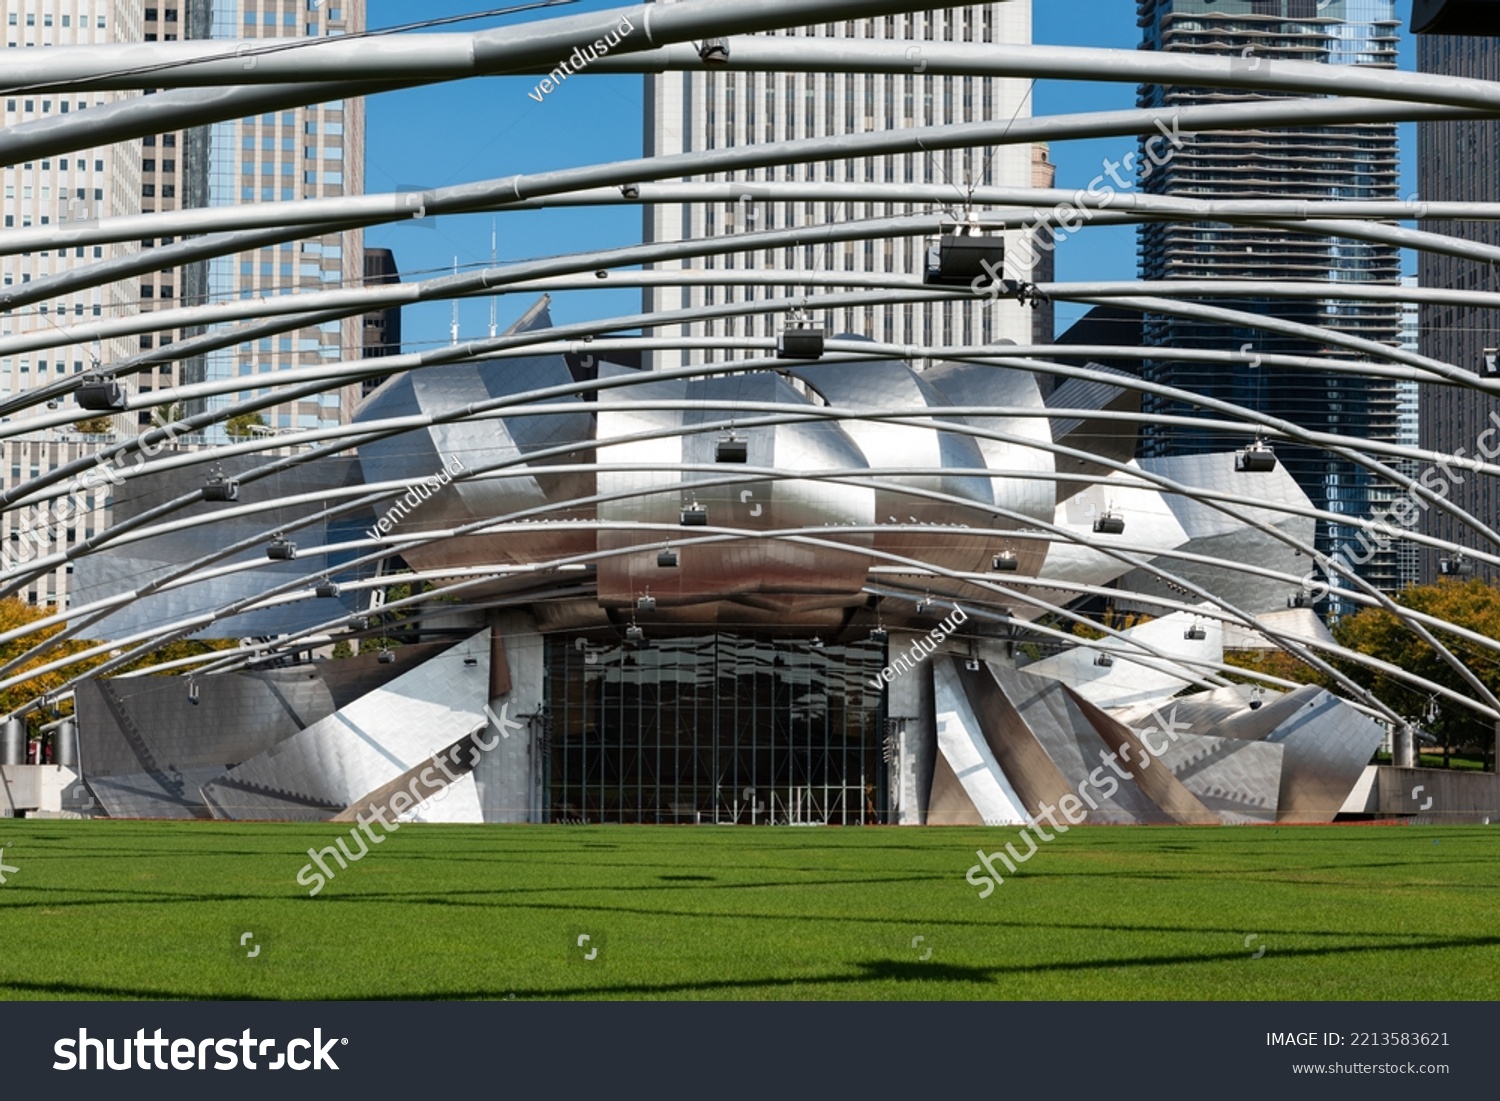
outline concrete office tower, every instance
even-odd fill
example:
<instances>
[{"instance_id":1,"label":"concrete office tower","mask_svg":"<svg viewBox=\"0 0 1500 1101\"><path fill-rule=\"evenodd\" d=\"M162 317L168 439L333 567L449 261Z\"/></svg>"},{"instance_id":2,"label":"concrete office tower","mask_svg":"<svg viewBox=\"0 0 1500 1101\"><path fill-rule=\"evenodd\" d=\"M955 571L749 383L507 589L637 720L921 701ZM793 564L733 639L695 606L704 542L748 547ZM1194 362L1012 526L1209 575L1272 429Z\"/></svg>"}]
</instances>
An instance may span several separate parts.
<instances>
[{"instance_id":1,"label":"concrete office tower","mask_svg":"<svg viewBox=\"0 0 1500 1101\"><path fill-rule=\"evenodd\" d=\"M739 72L729 68L647 75L645 154L655 156L737 145L964 122L1030 117L1028 81L920 75L918 60L909 75ZM1022 145L857 159L705 177L714 182L812 181L952 184L952 207L962 211L965 181L1023 189L1032 182L1032 149ZM878 306L834 310L818 316L832 334L853 333L892 343L981 343L1006 338L1022 344L1031 340L1033 319L1029 306L978 299L972 302ZM904 215L935 208L930 204L817 202L777 203L755 201L682 207L647 207L644 216L646 241L698 239L759 230ZM1031 0L959 5L941 11L851 21L773 33L817 37L1024 44L1031 42ZM706 269L785 267L816 272L921 272L928 242L920 237L750 253L691 262ZM647 288L643 302L648 312L803 293L803 288L691 288ZM783 323L782 316L761 316L660 329L658 335L749 336L772 339ZM664 366L725 358L722 353L661 353L656 362ZM1007 264L1007 275L1032 278Z\"/></svg>"},{"instance_id":2,"label":"concrete office tower","mask_svg":"<svg viewBox=\"0 0 1500 1101\"><path fill-rule=\"evenodd\" d=\"M4 167L4 225L9 228L208 206L357 194L363 189L363 105L348 100L130 141ZM175 6L146 6L137 0L0 0L7 46L19 49L184 39L318 37L364 30L364 0L182 1ZM68 293L0 316L0 336L63 329L80 321L262 294L362 283L362 233L352 231L189 266L171 266L102 288ZM362 318L350 319L181 362L168 360L121 381L139 395L184 382L263 374L294 366L359 357L363 346ZM66 376L154 351L170 356L170 346L199 330L165 330L145 335L0 356L0 401ZM102 437L133 434L150 423L150 409L91 418L78 429L47 429L0 442L0 483L9 488L98 448ZM12 550L6 569L62 549L107 527L110 515L100 493L91 500L92 510L11 508L4 515L0 544ZM173 241L168 237L0 257L0 277L6 286L28 283ZM39 91L6 96L4 125L14 126L114 102L139 93ZM351 386L322 398L269 411L272 429L338 424L350 415L360 387ZM67 605L68 569L61 565L21 590L31 603ZM16 420L48 411L42 406L6 414Z\"/></svg>"},{"instance_id":3,"label":"concrete office tower","mask_svg":"<svg viewBox=\"0 0 1500 1101\"><path fill-rule=\"evenodd\" d=\"M1042 143L1031 145L1032 153L1032 186L1039 189L1050 189L1055 186L1057 169L1055 164L1050 161L1048 145ZM1052 343L1055 335L1055 307L1049 300L1033 310L1032 342L1039 345ZM1032 272L1032 279L1039 283L1053 282L1056 277L1056 264L1055 251L1048 249L1037 249L1038 260Z\"/></svg>"},{"instance_id":4,"label":"concrete office tower","mask_svg":"<svg viewBox=\"0 0 1500 1101\"><path fill-rule=\"evenodd\" d=\"M3 166L3 221L5 229L59 225L72 221L136 214L141 208L141 150L139 142L85 150ZM139 41L142 34L142 5L121 0L0 0L0 16L7 48L26 49ZM47 333L65 339L70 326L128 315L137 309L138 291L134 284L68 292L0 314L0 337ZM96 361L106 364L135 353L135 341L117 338L0 354L0 402L89 369ZM94 535L103 522L102 509L86 514L23 506L5 509L0 544L6 570ZM74 429L44 429L8 437L0 445L0 484L8 489L94 450L99 440ZM0 280L6 288L45 281L79 268L134 253L140 245L131 243L38 250L0 257ZM138 93L44 89L10 91L3 100L5 127L15 127L119 101ZM61 566L30 582L18 595L36 605L59 602L66 597L67 568ZM82 425L96 433L112 434L129 429L128 416L101 416ZM8 408L4 418L15 423L48 411L45 403L30 409Z\"/></svg>"},{"instance_id":5,"label":"concrete office tower","mask_svg":"<svg viewBox=\"0 0 1500 1101\"><path fill-rule=\"evenodd\" d=\"M140 146L136 142L3 166L5 228L40 227L96 218L131 215L140 211ZM24 49L139 41L142 8L136 3L89 0L2 0L7 47ZM129 284L60 294L55 299L5 313L0 328L6 336L44 329L65 337L68 324L123 316L135 310L138 296ZM133 341L113 340L0 356L0 385L4 398L88 369L95 359L106 363L134 352ZM137 250L134 242L81 248L47 249L0 257L0 279L6 287L35 282ZM13 127L119 101L137 93L81 92L47 89L9 92L4 101L4 126Z\"/></svg>"},{"instance_id":6,"label":"concrete office tower","mask_svg":"<svg viewBox=\"0 0 1500 1101\"><path fill-rule=\"evenodd\" d=\"M284 110L217 124L210 128L209 183L212 204L265 203L362 194L363 190L364 104L359 98ZM214 259L208 266L208 293L211 300L360 286L363 280L363 232L353 230ZM211 37L218 39L266 39L313 38L363 32L366 25L365 0L215 0L211 9ZM357 316L207 354L203 370L207 380L270 374L285 369L361 358L364 322ZM270 410L265 416L272 429L304 429L346 423L360 395L360 386L352 385ZM228 405L242 395L229 395L214 401Z\"/></svg>"},{"instance_id":7,"label":"concrete office tower","mask_svg":"<svg viewBox=\"0 0 1500 1101\"><path fill-rule=\"evenodd\" d=\"M1399 197L1396 127L1382 123L1191 134L1140 181L1147 193L1203 199L1395 200ZM1392 0L1139 0L1138 11L1144 49L1394 68L1399 28ZM1398 250L1373 244L1210 223L1164 223L1143 227L1138 238L1142 275L1149 279L1243 279L1396 285L1400 274ZM1162 360L1147 364L1146 378L1276 415L1313 429L1393 443L1397 429L1397 398L1394 383L1334 373L1245 366L1233 370ZM1282 445L1277 452L1317 508L1361 518L1378 510L1391 491L1357 467L1312 449ZM1326 348L1321 341L1272 336L1246 326L1218 325L1153 315L1147 321L1145 342L1156 346L1352 357ZM1395 345L1399 335L1399 306L1325 301L1298 303L1252 300L1215 303ZM1317 531L1320 549L1356 548L1342 556L1373 584L1391 590L1399 585L1395 550L1365 549L1347 524L1322 523ZM1148 423L1143 453L1163 456L1221 451L1243 441L1190 428ZM1141 106L1167 108L1261 99L1262 94L1231 89L1144 86L1138 95ZM1147 398L1147 412L1195 416L1189 404Z\"/></svg>"},{"instance_id":8,"label":"concrete office tower","mask_svg":"<svg viewBox=\"0 0 1500 1101\"><path fill-rule=\"evenodd\" d=\"M1427 201L1500 201L1500 121L1463 121L1418 123L1418 184L1420 197ZM1493 435L1480 442L1481 434L1494 427L1490 415L1500 413L1500 401L1471 390L1422 384L1419 435L1424 448L1472 456L1484 443L1493 448ZM1500 348L1500 320L1487 308L1431 305L1420 310L1420 353L1495 378L1485 352ZM1500 81L1500 38L1419 36L1417 59L1420 72ZM1492 264L1423 252L1418 259L1421 286L1486 291L1498 289ZM1500 499L1495 478L1468 474L1463 483L1450 484L1449 499L1493 527L1500 515ZM1422 228L1493 247L1500 244L1500 224L1492 222L1428 222ZM1477 536L1444 514L1428 510L1424 530L1433 537L1471 546ZM1423 549L1420 576L1429 582L1440 576L1439 563L1444 554ZM1494 577L1494 571L1478 562L1475 575Z\"/></svg>"}]
</instances>

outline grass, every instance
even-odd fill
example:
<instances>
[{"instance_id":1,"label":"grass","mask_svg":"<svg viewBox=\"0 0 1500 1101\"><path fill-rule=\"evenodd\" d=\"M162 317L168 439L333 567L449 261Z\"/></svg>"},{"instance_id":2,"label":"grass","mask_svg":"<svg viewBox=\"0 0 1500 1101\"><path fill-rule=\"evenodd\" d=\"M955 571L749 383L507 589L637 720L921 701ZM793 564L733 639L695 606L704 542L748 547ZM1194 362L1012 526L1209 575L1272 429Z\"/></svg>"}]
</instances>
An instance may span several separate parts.
<instances>
[{"instance_id":1,"label":"grass","mask_svg":"<svg viewBox=\"0 0 1500 1101\"><path fill-rule=\"evenodd\" d=\"M1421 752L1414 767L1433 769L1449 767L1454 770L1464 770L1481 772L1489 770L1489 758L1486 752L1454 752L1451 756L1451 766L1445 766L1442 752ZM1382 765L1392 765L1391 754L1378 753L1371 763Z\"/></svg>"},{"instance_id":2,"label":"grass","mask_svg":"<svg viewBox=\"0 0 1500 1101\"><path fill-rule=\"evenodd\" d=\"M5 820L0 828L8 881L0 890L0 997L14 999L598 999L1493 999L1500 995L1500 829L1443 827L1077 828L1047 844L984 901L964 878L979 846L993 852L1016 835L1009 829L826 829L404 825L310 898L295 881L311 847L333 844L341 827L322 825ZM601 952L588 962L576 939L586 933Z\"/></svg>"}]
</instances>

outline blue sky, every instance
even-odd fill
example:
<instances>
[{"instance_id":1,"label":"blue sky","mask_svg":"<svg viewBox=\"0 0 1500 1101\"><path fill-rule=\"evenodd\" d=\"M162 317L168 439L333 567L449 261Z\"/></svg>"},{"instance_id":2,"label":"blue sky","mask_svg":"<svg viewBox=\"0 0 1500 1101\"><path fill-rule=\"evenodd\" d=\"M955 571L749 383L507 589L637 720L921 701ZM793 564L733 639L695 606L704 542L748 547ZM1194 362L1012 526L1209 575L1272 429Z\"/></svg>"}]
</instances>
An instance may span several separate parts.
<instances>
[{"instance_id":1,"label":"blue sky","mask_svg":"<svg viewBox=\"0 0 1500 1101\"><path fill-rule=\"evenodd\" d=\"M643 78L597 76L567 83L539 103L527 95L535 83L519 77L476 80L373 97L368 101L366 187L368 192L441 186L522 173L633 158L642 156ZM393 249L402 272L413 279L490 260L494 227L495 253L502 261L638 243L641 222L637 211L576 209L490 216L442 217L369 230L366 244ZM1134 0L1033 0L1034 40L1044 44L1132 48L1138 43ZM1135 232L1125 228L1093 227L1058 250L1059 280L1135 278ZM1033 91L1033 114L1046 115L1127 108L1134 103L1133 84L1041 81ZM1128 148L1118 138L1053 145L1059 187L1086 186L1107 156L1119 159ZM640 299L635 291L572 293L556 301L553 315L561 321L634 313ZM369 26L375 28L476 10L460 0L428 0L420 6L392 0L369 0ZM407 307L403 321L408 352L448 342L452 310L447 303ZM438 30L467 30L562 14L622 7L620 0L584 0L549 12L463 24ZM460 333L466 339L487 333L489 304L473 301L460 307ZM1413 193L1414 128L1403 127L1403 195ZM529 305L530 297L501 298L497 314L502 329ZM1401 68L1413 68L1415 50L1409 35L1403 38ZM1059 305L1059 327L1075 319L1082 309ZM1398 15L1407 23L1411 0L1398 0Z\"/></svg>"}]
</instances>

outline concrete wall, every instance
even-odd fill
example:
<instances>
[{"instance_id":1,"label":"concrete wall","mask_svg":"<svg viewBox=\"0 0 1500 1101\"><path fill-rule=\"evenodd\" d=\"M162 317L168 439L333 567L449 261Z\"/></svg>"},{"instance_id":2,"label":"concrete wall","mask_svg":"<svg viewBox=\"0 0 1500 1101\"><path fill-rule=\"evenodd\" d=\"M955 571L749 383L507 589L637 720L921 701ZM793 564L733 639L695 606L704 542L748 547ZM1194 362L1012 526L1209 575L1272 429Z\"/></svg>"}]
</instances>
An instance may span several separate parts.
<instances>
[{"instance_id":1,"label":"concrete wall","mask_svg":"<svg viewBox=\"0 0 1500 1101\"><path fill-rule=\"evenodd\" d=\"M1437 822L1500 822L1500 775L1470 771L1378 766L1368 805L1368 812L1388 816L1419 816Z\"/></svg>"},{"instance_id":2,"label":"concrete wall","mask_svg":"<svg viewBox=\"0 0 1500 1101\"><path fill-rule=\"evenodd\" d=\"M493 718L485 737L491 740L503 734L498 745L481 757L473 774L485 823L541 822L542 735L546 722L532 720L541 712L544 698L544 642L531 616L524 612L496 612L491 621L492 636L497 642L491 658L492 670L490 708L494 715L521 724L497 731Z\"/></svg>"},{"instance_id":3,"label":"concrete wall","mask_svg":"<svg viewBox=\"0 0 1500 1101\"><path fill-rule=\"evenodd\" d=\"M891 822L900 825L925 825L937 746L929 657L927 662L892 681L887 690L887 717L906 720L892 725L900 732L896 754L892 761L891 776L892 787ZM888 653L892 656L907 653L917 637L926 637L926 633L891 630L888 642Z\"/></svg>"},{"instance_id":4,"label":"concrete wall","mask_svg":"<svg viewBox=\"0 0 1500 1101\"><path fill-rule=\"evenodd\" d=\"M90 800L85 792L73 793L79 778L76 769L55 765L0 765L0 817L56 817L67 811L73 811Z\"/></svg>"}]
</instances>

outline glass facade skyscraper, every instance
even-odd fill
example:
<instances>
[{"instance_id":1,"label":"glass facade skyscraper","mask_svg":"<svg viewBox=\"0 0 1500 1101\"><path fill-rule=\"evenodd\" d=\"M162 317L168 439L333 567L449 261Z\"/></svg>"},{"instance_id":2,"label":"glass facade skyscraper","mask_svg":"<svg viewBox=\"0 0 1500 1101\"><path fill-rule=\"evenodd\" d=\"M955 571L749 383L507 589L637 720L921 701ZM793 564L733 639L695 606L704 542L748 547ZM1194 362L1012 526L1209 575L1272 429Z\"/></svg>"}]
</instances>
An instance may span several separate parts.
<instances>
[{"instance_id":1,"label":"glass facade skyscraper","mask_svg":"<svg viewBox=\"0 0 1500 1101\"><path fill-rule=\"evenodd\" d=\"M1195 133L1141 181L1147 193L1202 199L1396 200L1399 196L1396 126L1386 123ZM1392 0L1140 0L1138 11L1145 49L1237 57L1395 68L1399 24ZM1142 276L1154 280L1255 280L1400 285L1399 251L1388 246L1278 230L1213 223L1163 222L1142 227L1138 244ZM1163 359L1145 365L1148 380L1228 401L1316 430L1387 442L1396 441L1398 397L1394 383L1316 369L1185 364ZM1287 444L1277 452L1317 508L1357 518L1379 512L1392 498L1393 488L1353 464L1320 451ZM1154 315L1146 320L1145 343L1165 348L1204 349L1349 359L1356 355L1312 339L1268 333L1246 326ZM1213 303L1396 346L1399 341L1400 305L1246 298ZM1395 550L1367 549L1350 526L1334 523L1319 524L1319 549L1337 552L1366 579L1387 590L1400 586ZM1148 421L1142 444L1147 455L1199 454L1233 448L1244 440L1206 430ZM1140 88L1140 106L1166 109L1271 98L1255 90L1151 86ZM1146 396L1147 413L1193 416L1191 404Z\"/></svg>"},{"instance_id":2,"label":"glass facade skyscraper","mask_svg":"<svg viewBox=\"0 0 1500 1101\"><path fill-rule=\"evenodd\" d=\"M1425 201L1500 202L1500 123L1490 119L1418 123L1419 196ZM1424 355L1491 377L1485 352L1500 347L1500 324L1490 308L1425 304L1420 311L1420 350ZM1490 418L1500 410L1494 397L1472 390L1423 383L1420 406L1420 437L1423 448L1472 454L1482 433L1494 426ZM1419 36L1417 60L1420 72L1500 81L1500 38L1437 36ZM1491 263L1426 252L1419 255L1421 286L1483 291L1497 290L1497 276ZM1493 527L1500 516L1500 501L1494 478L1471 475L1450 485L1449 500ZM1493 247L1500 246L1500 222L1436 222L1423 226L1433 232ZM1475 536L1444 513L1428 510L1424 529L1432 536L1463 545ZM1438 576L1440 552L1423 550L1421 576L1428 583ZM1491 568L1476 562L1476 574L1494 576Z\"/></svg>"},{"instance_id":3,"label":"glass facade skyscraper","mask_svg":"<svg viewBox=\"0 0 1500 1101\"><path fill-rule=\"evenodd\" d=\"M357 98L310 105L214 124L209 141L209 203L215 207L363 194L364 104ZM216 258L207 265L210 301L362 285L363 277L363 231L355 229ZM294 39L356 34L365 30L365 0L214 0L211 37L229 39ZM363 343L363 320L353 317L207 354L203 372L208 380L269 375L280 370L361 358ZM269 411L270 428L307 429L347 423L361 390L352 384ZM242 395L227 395L213 400L223 405L242 399Z\"/></svg>"}]
</instances>

